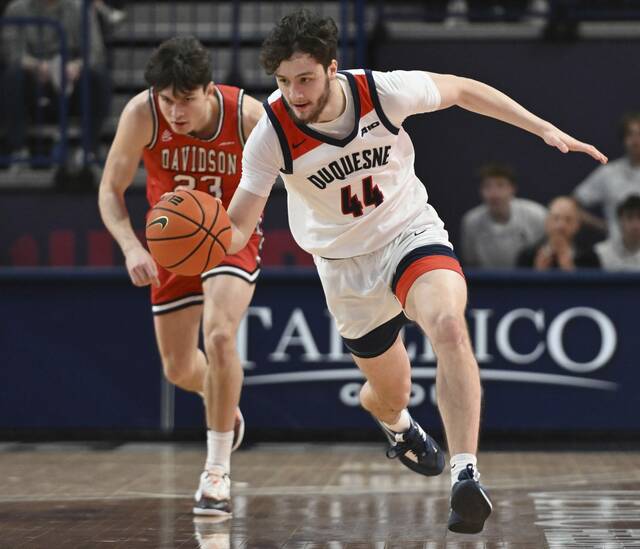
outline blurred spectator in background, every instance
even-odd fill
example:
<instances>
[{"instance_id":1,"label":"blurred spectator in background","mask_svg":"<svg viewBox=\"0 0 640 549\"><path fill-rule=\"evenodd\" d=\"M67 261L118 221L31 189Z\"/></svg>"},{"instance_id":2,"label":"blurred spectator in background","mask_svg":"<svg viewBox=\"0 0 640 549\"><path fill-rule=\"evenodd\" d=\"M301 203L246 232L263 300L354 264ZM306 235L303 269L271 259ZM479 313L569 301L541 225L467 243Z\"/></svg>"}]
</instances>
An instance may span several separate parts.
<instances>
[{"instance_id":1,"label":"blurred spectator in background","mask_svg":"<svg viewBox=\"0 0 640 549\"><path fill-rule=\"evenodd\" d=\"M589 208L598 206L602 208L605 220L601 219L586 211L582 213L584 222L599 228L614 238L620 238L620 229L616 212L617 206L628 196L632 194L640 194L640 111L623 116L621 127L621 132L626 152L625 156L595 169L574 191L574 195L582 207Z\"/></svg>"},{"instance_id":2,"label":"blurred spectator in background","mask_svg":"<svg viewBox=\"0 0 640 549\"><path fill-rule=\"evenodd\" d=\"M84 69L82 55L83 27L82 6L75 0L14 0L8 6L5 13L6 17L45 17L59 21L66 34L68 58L64 67L68 81L66 89L61 91L61 46L58 34L53 27L38 25L19 26L7 25L4 30L5 50L8 56L6 105L7 109L8 143L14 157L28 158L27 139L27 122L38 109L42 109L46 121L57 120L58 95L63 92L69 97L70 113L81 114L81 80ZM90 64L88 68L90 103L90 150L95 153L98 147L101 129L108 111L111 94L110 80L105 65L105 49L95 10L90 9L90 42L88 50Z\"/></svg>"},{"instance_id":3,"label":"blurred spectator in background","mask_svg":"<svg viewBox=\"0 0 640 549\"><path fill-rule=\"evenodd\" d=\"M549 0L448 0L446 4L446 15L445 24L451 25L465 22L469 19L481 21L492 20L514 21L523 19L529 21L545 21L549 14L550 10Z\"/></svg>"},{"instance_id":4,"label":"blurred spectator in background","mask_svg":"<svg viewBox=\"0 0 640 549\"><path fill-rule=\"evenodd\" d=\"M624 270L640 270L640 195L631 195L618 205L617 212L621 238L610 237L606 241L596 244L595 249L603 269L611 271Z\"/></svg>"},{"instance_id":5,"label":"blurred spectator in background","mask_svg":"<svg viewBox=\"0 0 640 549\"><path fill-rule=\"evenodd\" d=\"M106 2L103 0L94 0L93 4L102 22L108 26L115 27L124 21L126 17L126 12L122 9L118 9L123 5L119 2L116 3L112 2ZM81 4L82 0L79 0Z\"/></svg>"},{"instance_id":6,"label":"blurred spectator in background","mask_svg":"<svg viewBox=\"0 0 640 549\"><path fill-rule=\"evenodd\" d=\"M461 229L462 259L465 267L495 268L511 268L515 266L518 255L523 249L540 241L544 235L544 224L547 210L541 205L528 199L515 198L516 188L515 176L509 167L498 164L491 164L482 167L480 171L480 192L483 203L466 213L462 220Z\"/></svg>"},{"instance_id":7,"label":"blurred spectator in background","mask_svg":"<svg viewBox=\"0 0 640 549\"><path fill-rule=\"evenodd\" d=\"M524 250L520 254L517 261L518 267L532 267L539 271L558 269L566 271L572 271L579 267L599 267L600 263L593 249L579 249L575 243L575 238L580 226L580 209L574 198L566 196L560 196L551 201L545 224L545 239L540 243Z\"/></svg>"}]
</instances>

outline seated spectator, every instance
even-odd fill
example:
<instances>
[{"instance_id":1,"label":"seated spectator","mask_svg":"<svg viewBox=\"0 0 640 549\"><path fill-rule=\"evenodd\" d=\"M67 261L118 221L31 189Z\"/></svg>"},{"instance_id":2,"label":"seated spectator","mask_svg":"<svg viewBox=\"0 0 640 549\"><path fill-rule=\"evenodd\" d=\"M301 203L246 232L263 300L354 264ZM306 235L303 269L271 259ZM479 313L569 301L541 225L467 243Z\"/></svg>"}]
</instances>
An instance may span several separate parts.
<instances>
[{"instance_id":1,"label":"seated spectator","mask_svg":"<svg viewBox=\"0 0 640 549\"><path fill-rule=\"evenodd\" d=\"M612 237L619 237L619 226L616 211L617 206L628 196L632 194L640 194L640 112L625 114L621 125L622 135L626 152L625 156L610 162L597 168L581 183L575 189L574 196L582 207L586 208L601 207L605 216L605 220L600 219L588 212L583 212L584 221L594 226L598 226Z\"/></svg>"},{"instance_id":2,"label":"seated spectator","mask_svg":"<svg viewBox=\"0 0 640 549\"><path fill-rule=\"evenodd\" d=\"M596 244L595 249L603 269L611 271L628 270L640 270L640 195L631 195L618 206L617 213L620 228L621 238L610 237L607 241Z\"/></svg>"},{"instance_id":3,"label":"seated spectator","mask_svg":"<svg viewBox=\"0 0 640 549\"><path fill-rule=\"evenodd\" d=\"M57 112L59 93L69 95L70 112L79 114L81 110L81 81L84 70L88 70L90 101L90 149L96 153L103 123L108 112L110 97L110 80L105 68L105 55L104 46L95 11L91 9L90 24L89 67L83 67L82 50L82 8L76 0L13 0L7 7L5 15L9 17L46 17L60 22L66 34L68 58L64 67L60 67L61 53L59 36L53 27L40 25L15 26L10 24L4 29L5 49L8 55L6 106L7 110L7 125L11 130L8 135L9 149L17 156L27 156L27 114L32 114L41 108L49 118ZM61 91L61 73L64 69L67 79L67 88Z\"/></svg>"},{"instance_id":4,"label":"seated spectator","mask_svg":"<svg viewBox=\"0 0 640 549\"><path fill-rule=\"evenodd\" d=\"M547 217L545 221L545 240L522 251L518 257L517 266L522 267L532 267L539 271L558 269L565 271L572 271L579 267L600 267L598 258L592 249L579 249L575 243L575 237L580 227L580 212L578 204L572 197L560 196L551 201Z\"/></svg>"},{"instance_id":5,"label":"seated spectator","mask_svg":"<svg viewBox=\"0 0 640 549\"><path fill-rule=\"evenodd\" d=\"M516 186L514 174L508 167L496 164L483 166L480 171L481 178L480 191L483 203L464 214L461 226L462 261L465 267L496 268L513 268L516 264L516 259L521 250L539 241L544 235L544 222L547 210L541 205L528 199L515 198Z\"/></svg>"}]
</instances>

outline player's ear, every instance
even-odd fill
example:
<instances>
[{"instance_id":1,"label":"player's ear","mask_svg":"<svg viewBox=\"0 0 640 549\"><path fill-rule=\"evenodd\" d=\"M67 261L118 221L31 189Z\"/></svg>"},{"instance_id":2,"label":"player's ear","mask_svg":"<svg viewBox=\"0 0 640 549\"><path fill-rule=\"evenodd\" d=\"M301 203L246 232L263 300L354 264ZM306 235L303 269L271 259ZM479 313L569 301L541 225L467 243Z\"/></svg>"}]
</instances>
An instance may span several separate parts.
<instances>
[{"instance_id":1,"label":"player's ear","mask_svg":"<svg viewBox=\"0 0 640 549\"><path fill-rule=\"evenodd\" d=\"M211 81L206 87L204 91L205 91L205 95L213 95L215 90L215 85L213 81Z\"/></svg>"},{"instance_id":2,"label":"player's ear","mask_svg":"<svg viewBox=\"0 0 640 549\"><path fill-rule=\"evenodd\" d=\"M338 68L338 64L336 59L332 59L332 60L327 69L327 74L330 79L331 79L335 78Z\"/></svg>"}]
</instances>

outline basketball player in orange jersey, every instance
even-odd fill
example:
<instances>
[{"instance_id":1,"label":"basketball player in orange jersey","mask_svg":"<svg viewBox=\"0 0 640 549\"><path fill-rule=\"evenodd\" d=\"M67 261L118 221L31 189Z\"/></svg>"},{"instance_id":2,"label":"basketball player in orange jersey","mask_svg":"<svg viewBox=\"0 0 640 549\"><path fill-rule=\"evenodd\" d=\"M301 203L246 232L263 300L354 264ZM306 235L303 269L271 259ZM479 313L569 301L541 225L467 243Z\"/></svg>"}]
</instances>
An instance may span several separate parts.
<instances>
[{"instance_id":1,"label":"basketball player in orange jersey","mask_svg":"<svg viewBox=\"0 0 640 549\"><path fill-rule=\"evenodd\" d=\"M230 453L241 443L245 424L238 409L243 373L236 345L237 328L251 300L260 268L261 236L256 218L252 233L238 250L221 264L199 277L176 276L157 265L133 231L123 195L132 182L141 158L147 171L147 196L150 206L176 187L195 189L210 193L228 205L239 183L244 142L263 113L260 103L236 87L213 84L209 54L195 38L173 38L161 44L148 61L144 76L150 88L133 97L124 108L105 166L99 192L99 206L103 221L122 249L131 280L135 286L152 285L151 297L156 337L166 379L181 388L202 394L206 405L208 451L193 510L195 514L227 514L231 513L230 492ZM205 354L197 347L202 318Z\"/></svg>"},{"instance_id":2,"label":"basketball player in orange jersey","mask_svg":"<svg viewBox=\"0 0 640 549\"><path fill-rule=\"evenodd\" d=\"M464 316L467 296L465 279L442 221L428 201L426 189L415 175L413 144L401 125L407 116L457 106L510 123L534 134L561 152L582 151L603 164L608 159L593 146L581 142L531 113L498 90L475 80L415 70L383 72L360 70L338 71L336 59L337 29L333 20L301 10L283 18L263 43L261 61L269 74L275 74L278 89L264 102L267 115L259 121L244 149L242 179L228 209L232 224L231 253L244 247L251 235L277 175L281 174L287 190L290 228L299 245L313 255L330 310L345 343L367 380L360 393L361 403L379 423L390 443L387 455L423 475L437 475L444 469L444 454L433 439L427 435L407 411L412 378L409 359L399 333L407 318L415 321L428 336L438 358L436 381L438 406L444 424L451 460L450 530L462 533L480 533L492 509L491 499L480 483L476 456L480 418L481 392L478 368L470 343Z\"/></svg>"}]
</instances>

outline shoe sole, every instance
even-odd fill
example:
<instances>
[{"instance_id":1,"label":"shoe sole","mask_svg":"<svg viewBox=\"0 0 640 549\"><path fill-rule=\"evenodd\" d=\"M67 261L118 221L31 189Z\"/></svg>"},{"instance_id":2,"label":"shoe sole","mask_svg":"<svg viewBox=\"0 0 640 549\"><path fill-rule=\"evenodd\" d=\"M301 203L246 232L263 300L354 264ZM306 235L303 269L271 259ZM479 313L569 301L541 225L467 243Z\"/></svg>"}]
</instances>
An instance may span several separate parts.
<instances>
[{"instance_id":1,"label":"shoe sole","mask_svg":"<svg viewBox=\"0 0 640 549\"><path fill-rule=\"evenodd\" d=\"M232 512L223 511L223 510L210 509L206 509L197 507L193 507L193 514L200 516L226 517L232 516Z\"/></svg>"},{"instance_id":2,"label":"shoe sole","mask_svg":"<svg viewBox=\"0 0 640 549\"><path fill-rule=\"evenodd\" d=\"M476 481L470 480L460 481L454 488L451 498L451 512L448 527L450 531L458 533L473 534L478 533L482 531L486 520L492 512L492 505L484 490Z\"/></svg>"}]
</instances>

